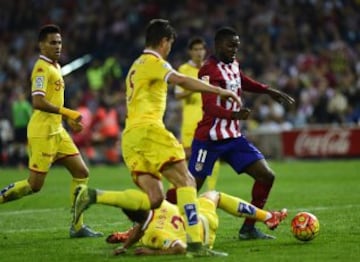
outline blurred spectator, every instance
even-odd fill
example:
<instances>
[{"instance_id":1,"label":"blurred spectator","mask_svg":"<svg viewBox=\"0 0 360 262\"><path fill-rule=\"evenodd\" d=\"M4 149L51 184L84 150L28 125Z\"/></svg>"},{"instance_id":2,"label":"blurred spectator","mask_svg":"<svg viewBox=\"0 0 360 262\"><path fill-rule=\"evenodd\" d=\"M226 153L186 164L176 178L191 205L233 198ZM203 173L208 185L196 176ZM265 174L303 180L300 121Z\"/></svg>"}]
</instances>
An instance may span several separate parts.
<instances>
[{"instance_id":1,"label":"blurred spectator","mask_svg":"<svg viewBox=\"0 0 360 262\"><path fill-rule=\"evenodd\" d=\"M27 163L27 148L26 150L27 144L27 125L30 119L32 112L32 106L29 101L27 101L23 90L21 89L16 91L15 95L16 95L14 100L12 103L12 122L14 130L14 141L13 145L14 151L13 156L13 160L12 162L21 168L25 167Z\"/></svg>"},{"instance_id":2,"label":"blurred spectator","mask_svg":"<svg viewBox=\"0 0 360 262\"><path fill-rule=\"evenodd\" d=\"M0 1L0 118L6 124L11 118L10 98L15 96L14 82L18 86L29 87L28 76L37 57L36 42L33 37L35 30L45 23L58 23L62 28L64 38L71 39L66 45L61 60L61 64L66 64L78 57L89 54L96 58L92 63L81 68L65 79L69 87L67 92L70 97L77 93L93 115L97 110L101 99L110 97L123 125L125 116L123 91L124 79L131 62L142 50L144 40L143 27L151 18L160 17L171 20L178 33L169 60L176 68L185 59L183 51L188 39L195 35L203 36L210 49L213 32L221 26L228 25L233 27L239 32L241 42L247 42L246 46L242 47L239 56L241 67L253 77L293 96L297 103L295 108L284 108L283 120L290 121L294 127L304 127L310 124L342 124L360 125L360 31L357 27L360 23L360 1L331 0L317 1L282 1L278 0L262 1L237 0L217 1L157 1L153 0L145 1L117 0L113 1ZM170 92L168 110L165 117L165 123L175 134L179 134L178 115L180 109ZM261 116L268 107L265 100L255 101L254 97L248 96L245 102L250 105L258 104L252 113L259 126L269 118ZM2 150L8 150L8 144Z\"/></svg>"},{"instance_id":3,"label":"blurred spectator","mask_svg":"<svg viewBox=\"0 0 360 262\"><path fill-rule=\"evenodd\" d=\"M119 123L119 116L115 108L109 102L104 99L102 99L99 107L95 113L92 122L92 135L91 140L96 146L98 150L96 156L94 157L95 161L104 162L111 164L117 164L120 160L120 143L121 129Z\"/></svg>"},{"instance_id":4,"label":"blurred spectator","mask_svg":"<svg viewBox=\"0 0 360 262\"><path fill-rule=\"evenodd\" d=\"M99 91L104 88L105 84L105 78L104 69L102 66L101 61L97 58L95 58L91 63L89 67L86 71L86 74L88 83L90 90L95 92Z\"/></svg>"}]
</instances>

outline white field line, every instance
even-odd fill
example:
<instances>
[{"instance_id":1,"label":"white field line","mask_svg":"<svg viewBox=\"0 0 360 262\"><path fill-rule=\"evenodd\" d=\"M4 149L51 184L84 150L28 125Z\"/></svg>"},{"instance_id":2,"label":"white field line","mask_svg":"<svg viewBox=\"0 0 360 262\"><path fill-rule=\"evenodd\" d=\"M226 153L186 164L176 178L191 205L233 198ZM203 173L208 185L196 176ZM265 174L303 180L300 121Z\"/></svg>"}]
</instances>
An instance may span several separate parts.
<instances>
[{"instance_id":1,"label":"white field line","mask_svg":"<svg viewBox=\"0 0 360 262\"><path fill-rule=\"evenodd\" d=\"M70 207L68 210L65 208L49 208L47 209L29 209L10 211L1 211L0 209L0 217L2 216L19 215L37 213L50 213L68 211L70 214ZM287 209L291 211L310 210L324 210L350 208L356 208L360 207L360 204L350 204L350 205L330 206L326 206L306 207L301 208Z\"/></svg>"},{"instance_id":2,"label":"white field line","mask_svg":"<svg viewBox=\"0 0 360 262\"><path fill-rule=\"evenodd\" d=\"M346 209L359 208L360 206L360 204L352 204L354 205L349 205L331 206L323 206L300 208L291 209L290 211L307 211L309 212L314 211L329 210L342 209Z\"/></svg>"},{"instance_id":3,"label":"white field line","mask_svg":"<svg viewBox=\"0 0 360 262\"><path fill-rule=\"evenodd\" d=\"M13 211L4 211L0 212L0 223L1 221L1 217L6 216L19 215L39 213L54 213L63 212L64 208L52 208L47 209L32 209ZM6 230L4 226L0 224L1 228L2 228L1 232L4 233L32 232L45 232L63 230L68 230L70 226L54 227L30 228L19 228ZM360 206L359 204L353 205L329 206L308 207L304 208L296 208L287 211L308 211L308 212L325 210L346 209L359 208ZM107 226L118 226L123 225L124 221L118 221L120 222L106 223ZM105 224L92 224L92 226L96 228L103 226ZM127 220L125 223L129 223Z\"/></svg>"},{"instance_id":4,"label":"white field line","mask_svg":"<svg viewBox=\"0 0 360 262\"><path fill-rule=\"evenodd\" d=\"M31 209L11 211L0 211L0 227L2 228L1 233L34 232L42 232L57 231L61 230L62 231L67 231L71 227L66 225L62 226L43 227L39 228L26 228L6 229L6 225L1 223L1 218L7 216L18 216L32 214L39 214L43 213L46 214L50 213L54 214L64 212L69 212L69 226L70 224L70 207L68 210L64 208L50 208L46 209ZM111 222L113 223L106 222L106 226L110 226L119 227L125 224L129 224L128 220L123 221L119 220L118 222ZM91 226L95 228L103 227L105 224L93 224L92 222Z\"/></svg>"}]
</instances>

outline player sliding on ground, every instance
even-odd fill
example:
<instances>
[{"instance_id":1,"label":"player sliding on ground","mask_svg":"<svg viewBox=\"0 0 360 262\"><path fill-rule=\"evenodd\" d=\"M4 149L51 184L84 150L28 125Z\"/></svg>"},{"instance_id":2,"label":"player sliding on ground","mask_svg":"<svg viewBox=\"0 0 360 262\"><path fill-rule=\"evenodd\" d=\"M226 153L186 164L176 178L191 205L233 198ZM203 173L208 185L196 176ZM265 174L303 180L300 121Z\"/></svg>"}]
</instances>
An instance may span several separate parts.
<instances>
[{"instance_id":1,"label":"player sliding on ground","mask_svg":"<svg viewBox=\"0 0 360 262\"><path fill-rule=\"evenodd\" d=\"M114 250L114 254L118 255L126 252L127 249L137 243L141 246L135 250L135 255L154 255L177 254L186 254L186 233L184 229L184 219L176 205L164 200L159 208L142 213L131 211L120 206L131 221L135 222L135 226L126 232L116 232L107 237L106 241L109 243L123 243L123 245ZM216 233L219 223L215 208L219 208L232 215L240 217L252 218L258 221L263 221L268 228L272 230L276 228L287 216L287 210L283 209L280 211L267 211L260 209L241 199L221 192L209 191L199 197L199 215L201 226L201 233L203 245L212 249L216 237ZM102 194L100 190L92 189L81 185L75 198L74 209L74 220L83 213L83 211L93 204L97 203L97 197ZM227 253L221 253L226 257Z\"/></svg>"}]
</instances>

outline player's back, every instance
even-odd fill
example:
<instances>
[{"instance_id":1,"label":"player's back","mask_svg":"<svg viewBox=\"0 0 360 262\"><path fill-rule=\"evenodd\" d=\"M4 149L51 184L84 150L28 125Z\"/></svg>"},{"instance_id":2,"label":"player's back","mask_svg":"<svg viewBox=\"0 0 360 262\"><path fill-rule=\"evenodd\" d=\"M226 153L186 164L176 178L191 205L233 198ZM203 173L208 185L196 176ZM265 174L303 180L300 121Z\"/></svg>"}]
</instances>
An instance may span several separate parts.
<instances>
[{"instance_id":1,"label":"player's back","mask_svg":"<svg viewBox=\"0 0 360 262\"><path fill-rule=\"evenodd\" d=\"M61 74L60 65L54 62L41 54L34 66L31 76L32 87L31 85L32 95L42 95L50 103L58 107L64 106L64 82ZM62 116L59 114L50 113L35 109L28 124L28 137L42 137L58 133L62 130Z\"/></svg>"},{"instance_id":2,"label":"player's back","mask_svg":"<svg viewBox=\"0 0 360 262\"><path fill-rule=\"evenodd\" d=\"M144 50L144 52L132 65L126 78L127 115L126 122L126 128L128 128L139 125L144 125L153 123L163 125L163 118L166 106L167 88L167 79L169 75L173 70L169 63L168 63L157 53L151 50Z\"/></svg>"},{"instance_id":3,"label":"player's back","mask_svg":"<svg viewBox=\"0 0 360 262\"><path fill-rule=\"evenodd\" d=\"M145 231L144 235L140 241L141 244L152 248L161 249L166 249L172 246L176 243L179 243L185 247L186 243L186 236L185 227L184 221L180 214L178 207L164 200L161 205L158 209L154 210L153 216Z\"/></svg>"}]
</instances>

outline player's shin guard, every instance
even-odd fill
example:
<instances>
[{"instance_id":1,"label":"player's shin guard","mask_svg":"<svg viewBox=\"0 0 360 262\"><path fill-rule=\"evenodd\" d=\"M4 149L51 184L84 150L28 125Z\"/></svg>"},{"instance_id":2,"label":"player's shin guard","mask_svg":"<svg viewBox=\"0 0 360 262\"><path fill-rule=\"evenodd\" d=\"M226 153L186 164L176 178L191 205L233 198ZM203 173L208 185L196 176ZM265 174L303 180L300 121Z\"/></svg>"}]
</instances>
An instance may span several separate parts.
<instances>
[{"instance_id":1,"label":"player's shin guard","mask_svg":"<svg viewBox=\"0 0 360 262\"><path fill-rule=\"evenodd\" d=\"M22 180L17 182L10 184L4 188L0 191L0 203L3 203L15 200L23 197L32 193L34 193L33 192L30 185L27 180Z\"/></svg>"},{"instance_id":2,"label":"player's shin guard","mask_svg":"<svg viewBox=\"0 0 360 262\"><path fill-rule=\"evenodd\" d=\"M141 191L132 189L121 191L105 191L97 190L97 203L118 207L131 210L150 210L151 207L150 202L148 195Z\"/></svg>"},{"instance_id":3,"label":"player's shin guard","mask_svg":"<svg viewBox=\"0 0 360 262\"><path fill-rule=\"evenodd\" d=\"M256 181L253 186L252 193L252 199L251 204L259 208L263 208L264 207L271 189L272 187L272 183L268 184L262 182ZM256 221L252 219L248 218L244 221L245 226L246 225L250 225L248 226L254 225Z\"/></svg>"},{"instance_id":4,"label":"player's shin guard","mask_svg":"<svg viewBox=\"0 0 360 262\"><path fill-rule=\"evenodd\" d=\"M199 220L198 211L198 202L197 198L196 189L192 187L181 187L177 189L177 204L181 213L185 218L185 230L189 237L188 242L191 243L201 243L202 241L200 233L201 231L201 225Z\"/></svg>"},{"instance_id":5,"label":"player's shin guard","mask_svg":"<svg viewBox=\"0 0 360 262\"><path fill-rule=\"evenodd\" d=\"M71 183L70 194L71 203L73 206L75 195L75 188L79 185L83 184L87 185L88 182L88 178L73 178ZM83 213L79 218L76 224L73 225L73 226L75 230L76 231L81 229L84 222L83 221Z\"/></svg>"},{"instance_id":6,"label":"player's shin guard","mask_svg":"<svg viewBox=\"0 0 360 262\"><path fill-rule=\"evenodd\" d=\"M272 216L270 213L261 209L256 208L256 207L242 199L228 195L224 193L220 193L220 197L218 207L223 210L235 216L244 216L248 218L264 221Z\"/></svg>"}]
</instances>

